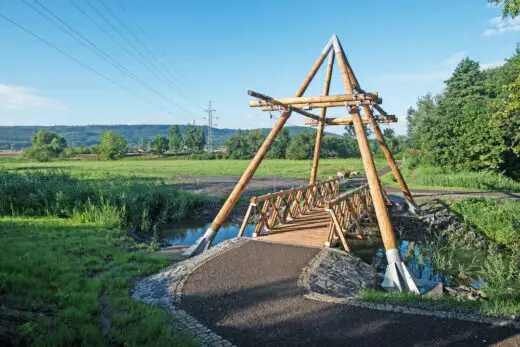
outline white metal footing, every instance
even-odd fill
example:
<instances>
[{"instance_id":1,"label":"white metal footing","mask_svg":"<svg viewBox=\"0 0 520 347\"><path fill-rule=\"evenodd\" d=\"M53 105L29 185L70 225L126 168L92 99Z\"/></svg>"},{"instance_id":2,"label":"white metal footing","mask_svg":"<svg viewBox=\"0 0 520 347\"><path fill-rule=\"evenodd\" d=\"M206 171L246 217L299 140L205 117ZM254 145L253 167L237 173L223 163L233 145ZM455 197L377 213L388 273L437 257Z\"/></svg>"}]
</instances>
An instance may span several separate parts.
<instances>
[{"instance_id":1,"label":"white metal footing","mask_svg":"<svg viewBox=\"0 0 520 347\"><path fill-rule=\"evenodd\" d=\"M208 249L216 233L215 231L210 228L208 228L203 236L201 237L191 246L183 253L183 255L191 257L195 256L202 253Z\"/></svg>"},{"instance_id":2,"label":"white metal footing","mask_svg":"<svg viewBox=\"0 0 520 347\"><path fill-rule=\"evenodd\" d=\"M405 263L401 261L398 250L396 249L391 249L386 251L387 261L388 259L388 264L382 285L382 287L389 291L396 290L403 292L411 292L416 294L420 293L415 279L409 271Z\"/></svg>"}]
</instances>

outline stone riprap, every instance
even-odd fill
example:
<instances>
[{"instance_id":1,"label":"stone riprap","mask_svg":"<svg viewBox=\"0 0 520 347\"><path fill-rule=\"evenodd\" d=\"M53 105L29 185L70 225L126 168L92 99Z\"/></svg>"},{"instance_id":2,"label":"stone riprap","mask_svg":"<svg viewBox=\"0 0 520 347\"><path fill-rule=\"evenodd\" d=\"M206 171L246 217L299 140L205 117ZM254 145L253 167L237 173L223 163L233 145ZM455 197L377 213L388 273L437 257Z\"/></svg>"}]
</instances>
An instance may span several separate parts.
<instances>
[{"instance_id":1,"label":"stone riprap","mask_svg":"<svg viewBox=\"0 0 520 347\"><path fill-rule=\"evenodd\" d=\"M337 249L323 248L304 270L300 278L299 284L305 287L311 292L330 296L338 298L353 298L362 289L374 287L376 275L374 269L359 258L349 253Z\"/></svg>"}]
</instances>

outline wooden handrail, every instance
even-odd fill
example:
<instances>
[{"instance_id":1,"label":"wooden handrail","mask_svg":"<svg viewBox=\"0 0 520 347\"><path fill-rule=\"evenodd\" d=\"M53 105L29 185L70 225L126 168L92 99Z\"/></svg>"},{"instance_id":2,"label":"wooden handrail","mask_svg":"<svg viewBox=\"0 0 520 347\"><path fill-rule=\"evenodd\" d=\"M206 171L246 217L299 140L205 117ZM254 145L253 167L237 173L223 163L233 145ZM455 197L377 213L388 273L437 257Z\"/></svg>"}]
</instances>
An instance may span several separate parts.
<instances>
[{"instance_id":1,"label":"wooden handrail","mask_svg":"<svg viewBox=\"0 0 520 347\"><path fill-rule=\"evenodd\" d=\"M328 241L331 242L335 236L339 238L344 249L350 251L346 241L345 234L354 228L357 238L364 238L362 222L366 217L371 222L373 222L372 213L373 215L373 201L367 184L343 193L337 197L328 201L324 206L330 216L329 229L329 236Z\"/></svg>"},{"instance_id":2,"label":"wooden handrail","mask_svg":"<svg viewBox=\"0 0 520 347\"><path fill-rule=\"evenodd\" d=\"M294 188L251 198L249 206L238 234L241 238L252 214L255 218L255 234L267 233L277 226L292 221L297 217L310 211L318 207L322 207L331 199L337 196L339 191L340 180L337 176L330 179L313 184L309 184Z\"/></svg>"},{"instance_id":3,"label":"wooden handrail","mask_svg":"<svg viewBox=\"0 0 520 347\"><path fill-rule=\"evenodd\" d=\"M290 194L290 193L304 190L314 186L324 185L325 184L337 181L339 182L339 178L335 177L330 179L313 184L304 185L286 190L282 190L278 192L272 193L270 193L256 197L252 197L250 200L251 203L259 203L266 200L271 198Z\"/></svg>"}]
</instances>

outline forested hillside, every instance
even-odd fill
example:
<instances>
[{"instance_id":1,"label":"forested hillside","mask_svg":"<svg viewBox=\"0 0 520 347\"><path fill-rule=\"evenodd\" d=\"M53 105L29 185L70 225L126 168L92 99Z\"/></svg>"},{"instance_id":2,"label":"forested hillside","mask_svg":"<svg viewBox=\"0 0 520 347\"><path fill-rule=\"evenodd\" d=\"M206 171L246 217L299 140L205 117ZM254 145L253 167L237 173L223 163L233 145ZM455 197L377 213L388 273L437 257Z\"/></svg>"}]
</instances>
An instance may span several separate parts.
<instances>
[{"instance_id":1,"label":"forested hillside","mask_svg":"<svg viewBox=\"0 0 520 347\"><path fill-rule=\"evenodd\" d=\"M168 132L171 125L96 125L74 126L0 126L0 149L10 149L13 144L16 149L26 148L31 146L31 137L41 129L45 129L65 138L69 146L90 146L99 143L101 134L105 131L113 131L124 137L129 145L137 145L139 140L144 137L152 138L154 136L159 135L168 136ZM236 129L221 129L213 128L214 141L215 146L221 146L232 136L236 133ZM292 137L310 129L306 127L290 126L289 130ZM181 132L185 131L187 125L180 125ZM203 128L204 132L207 133L207 126L195 126ZM262 128L262 130L266 135L270 129Z\"/></svg>"}]
</instances>

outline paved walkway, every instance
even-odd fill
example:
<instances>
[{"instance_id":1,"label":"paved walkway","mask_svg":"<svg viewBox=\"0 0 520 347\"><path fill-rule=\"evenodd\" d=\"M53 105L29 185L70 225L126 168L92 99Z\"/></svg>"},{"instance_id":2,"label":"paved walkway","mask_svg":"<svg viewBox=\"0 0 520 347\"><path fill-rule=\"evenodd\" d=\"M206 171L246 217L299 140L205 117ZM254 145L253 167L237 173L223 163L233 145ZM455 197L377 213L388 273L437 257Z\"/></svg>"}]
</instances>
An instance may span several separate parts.
<instances>
[{"instance_id":1,"label":"paved walkway","mask_svg":"<svg viewBox=\"0 0 520 347\"><path fill-rule=\"evenodd\" d=\"M317 253L319 249L275 244L259 241L251 241L230 250L203 265L192 273L183 286L182 307L206 326L238 346L272 346L276 345L325 346L449 346L457 345L472 346L488 345L520 346L520 331L510 327L499 327L457 320L372 310L353 306L320 302L304 297L306 290L296 285L302 270Z\"/></svg>"}]
</instances>

